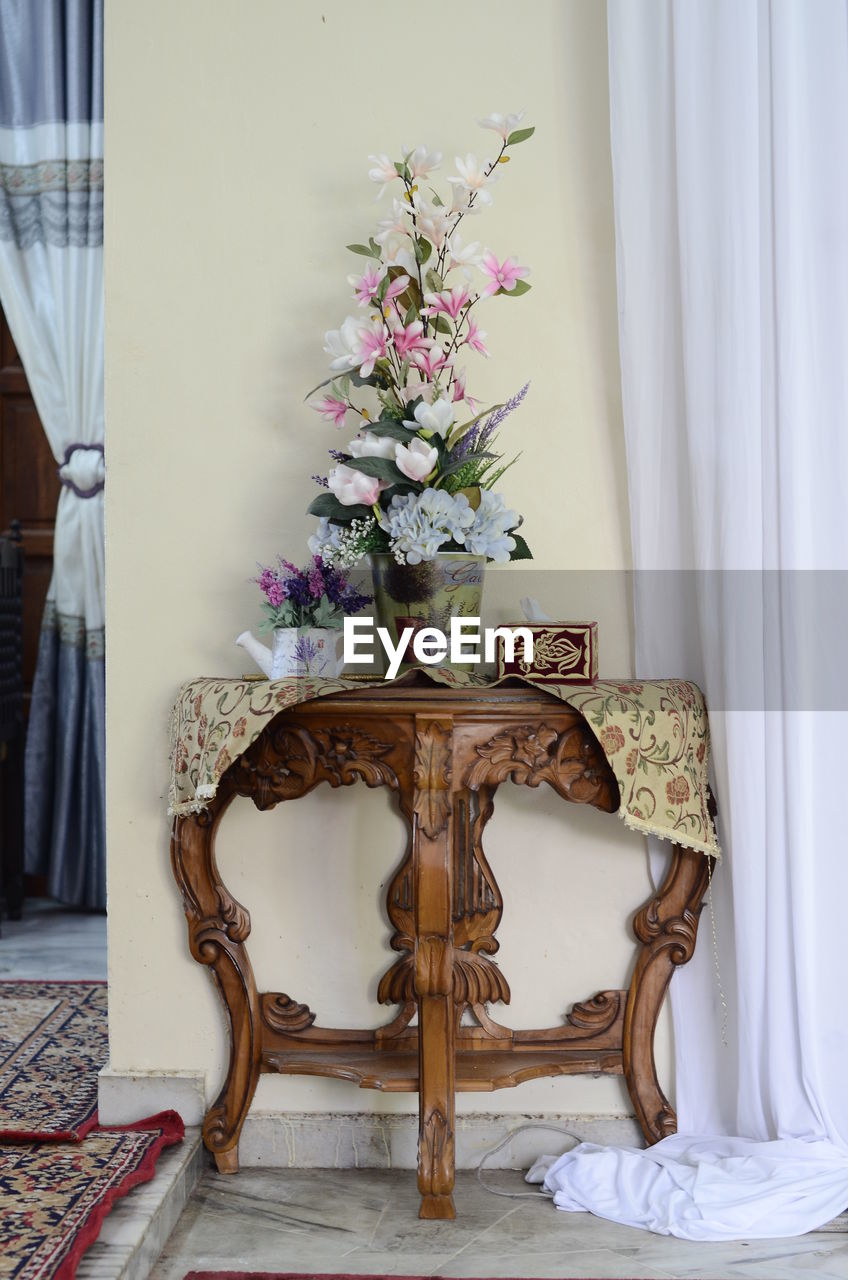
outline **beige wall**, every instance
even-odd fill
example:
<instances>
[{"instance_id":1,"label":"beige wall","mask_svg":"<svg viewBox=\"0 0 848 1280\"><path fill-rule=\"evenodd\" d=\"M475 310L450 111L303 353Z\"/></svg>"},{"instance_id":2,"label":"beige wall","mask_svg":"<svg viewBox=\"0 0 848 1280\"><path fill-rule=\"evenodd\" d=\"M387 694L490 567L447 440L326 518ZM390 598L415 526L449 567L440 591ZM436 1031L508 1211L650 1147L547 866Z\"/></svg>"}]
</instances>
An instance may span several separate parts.
<instances>
[{"instance_id":1,"label":"beige wall","mask_svg":"<svg viewBox=\"0 0 848 1280\"><path fill-rule=\"evenodd\" d=\"M231 639L258 617L253 565L280 552L299 559L313 524L302 512L334 435L303 403L304 393L324 376L323 334L350 309L345 276L355 265L343 244L367 236L378 213L366 171L368 154L424 140L450 157L485 145L475 119L491 111L525 108L538 134L516 153L478 227L488 243L531 264L533 291L519 303L496 299L484 321L494 358L474 370L473 385L493 401L532 379L531 394L513 429L524 454L507 487L542 567L621 569L630 565L619 390L604 5L594 0L536 0L522 11L504 0L399 5L394 1L112 0L107 7L107 103L108 723L110 1007L111 1059L115 1071L207 1070L210 1090L224 1069L223 1023L209 977L189 959L180 901L170 876L165 801L168 710L181 681L195 674L239 674L245 660ZM403 834L380 793L322 792L265 816L240 801L224 824L219 849L224 879L254 916L250 948L260 987L285 990L315 1008L324 1024L384 1021L374 991L388 959L380 890L403 849ZM615 820L563 805L553 794L504 788L486 847L507 899L500 957L514 994L510 1017L517 1026L556 1020L571 1001L626 981L632 950L624 920L649 889L643 845ZM460 1099L464 1110L627 1112L621 1081L572 1078ZM415 1100L361 1092L343 1083L264 1078L258 1105L303 1110L409 1109ZM629 670L631 639L626 598L620 593L601 607L601 657L606 673ZM508 570L491 574L490 599L515 612ZM541 896L527 893L531 872L544 880ZM590 600L562 602L572 614L593 607Z\"/></svg>"}]
</instances>

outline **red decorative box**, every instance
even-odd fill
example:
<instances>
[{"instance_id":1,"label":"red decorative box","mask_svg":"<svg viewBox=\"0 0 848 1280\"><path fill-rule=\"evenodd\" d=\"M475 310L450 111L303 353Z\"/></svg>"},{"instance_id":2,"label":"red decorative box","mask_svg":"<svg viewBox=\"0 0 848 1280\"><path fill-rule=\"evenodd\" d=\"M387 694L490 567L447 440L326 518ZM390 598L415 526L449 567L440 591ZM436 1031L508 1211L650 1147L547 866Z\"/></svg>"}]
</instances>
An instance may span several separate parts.
<instances>
[{"instance_id":1,"label":"red decorative box","mask_svg":"<svg viewBox=\"0 0 848 1280\"><path fill-rule=\"evenodd\" d=\"M598 664L598 624L594 622L583 623L563 622L535 623L524 622L500 624L509 627L525 627L533 634L533 663L524 662L524 645L519 637L516 642L512 661L506 662L503 637L497 636L496 658L498 678L510 675L531 676L540 682L582 684L593 683L597 680Z\"/></svg>"}]
</instances>

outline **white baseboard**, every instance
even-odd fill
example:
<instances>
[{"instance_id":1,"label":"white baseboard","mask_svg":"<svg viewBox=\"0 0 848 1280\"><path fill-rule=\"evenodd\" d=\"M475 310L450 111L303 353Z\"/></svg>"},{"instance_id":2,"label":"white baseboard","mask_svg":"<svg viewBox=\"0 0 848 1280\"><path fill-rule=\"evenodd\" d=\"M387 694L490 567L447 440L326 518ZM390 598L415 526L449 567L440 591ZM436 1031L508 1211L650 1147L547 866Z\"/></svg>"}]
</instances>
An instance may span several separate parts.
<instances>
[{"instance_id":1,"label":"white baseboard","mask_svg":"<svg viewBox=\"0 0 848 1280\"><path fill-rule=\"evenodd\" d=\"M277 1113L251 1112L246 1119L239 1144L239 1157L242 1167L323 1168L416 1168L418 1121L415 1114L378 1114L367 1112ZM526 1168L542 1153L561 1152L572 1144L565 1134L545 1131L541 1126L547 1123L569 1131L579 1138L602 1145L643 1146L642 1135L635 1118L607 1115L585 1115L498 1113L469 1113L456 1117L456 1168L476 1168L483 1156L513 1133L513 1137L486 1165L493 1168ZM163 1110L177 1110L187 1126L202 1124L206 1106L204 1073L183 1071L169 1073L117 1072L107 1064L99 1075L99 1117L102 1124L128 1124Z\"/></svg>"},{"instance_id":2,"label":"white baseboard","mask_svg":"<svg viewBox=\"0 0 848 1280\"><path fill-rule=\"evenodd\" d=\"M338 1113L258 1113L247 1116L238 1149L241 1167L328 1168L417 1168L418 1116L408 1114ZM566 1135L530 1127L552 1124L570 1131L578 1138L604 1145L643 1146L644 1140L634 1117L546 1114L531 1115L507 1114L465 1114L456 1117L456 1168L475 1169L484 1155L522 1126L529 1127L512 1138L486 1165L492 1168L527 1168L542 1153L560 1153L574 1144Z\"/></svg>"},{"instance_id":3,"label":"white baseboard","mask_svg":"<svg viewBox=\"0 0 848 1280\"><path fill-rule=\"evenodd\" d=\"M177 1071L169 1073L153 1072L121 1072L113 1070L109 1063L99 1072L98 1105L99 1122L104 1125L117 1125L128 1124L165 1110L173 1110L179 1113L186 1127L202 1124L206 1109L205 1075L201 1072Z\"/></svg>"}]
</instances>

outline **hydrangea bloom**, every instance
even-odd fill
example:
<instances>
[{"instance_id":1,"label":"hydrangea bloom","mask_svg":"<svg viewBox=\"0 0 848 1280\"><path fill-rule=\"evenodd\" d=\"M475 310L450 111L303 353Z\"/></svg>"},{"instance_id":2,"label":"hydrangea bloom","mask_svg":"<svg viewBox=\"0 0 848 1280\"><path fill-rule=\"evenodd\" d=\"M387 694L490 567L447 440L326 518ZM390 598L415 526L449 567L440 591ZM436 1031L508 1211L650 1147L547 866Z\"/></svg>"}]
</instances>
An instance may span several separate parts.
<instances>
[{"instance_id":1,"label":"hydrangea bloom","mask_svg":"<svg viewBox=\"0 0 848 1280\"><path fill-rule=\"evenodd\" d=\"M387 509L380 513L379 525L391 538L394 552L398 559L414 565L433 558L442 546L451 541L461 544L465 543L466 531L474 523L475 514L465 496L461 494L452 495L442 490L428 488L419 494L395 495Z\"/></svg>"},{"instance_id":2,"label":"hydrangea bloom","mask_svg":"<svg viewBox=\"0 0 848 1280\"><path fill-rule=\"evenodd\" d=\"M474 514L474 522L465 535L465 545L468 551L486 556L498 563L509 562L511 552L516 546L515 539L508 534L520 524L520 517L515 511L507 508L503 496L483 488L479 505Z\"/></svg>"}]
</instances>

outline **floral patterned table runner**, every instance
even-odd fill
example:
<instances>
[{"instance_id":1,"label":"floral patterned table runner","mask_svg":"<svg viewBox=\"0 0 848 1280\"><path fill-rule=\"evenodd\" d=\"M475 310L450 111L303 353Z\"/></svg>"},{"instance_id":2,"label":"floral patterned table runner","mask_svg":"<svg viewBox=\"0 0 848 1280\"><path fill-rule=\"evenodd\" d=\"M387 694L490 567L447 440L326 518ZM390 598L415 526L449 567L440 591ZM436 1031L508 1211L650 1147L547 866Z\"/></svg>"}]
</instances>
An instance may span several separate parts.
<instances>
[{"instance_id":1,"label":"floral patterned table runner","mask_svg":"<svg viewBox=\"0 0 848 1280\"><path fill-rule=\"evenodd\" d=\"M590 686L544 684L542 691L557 697L582 715L601 746L617 780L621 796L619 814L627 826L717 857L721 856L708 807L709 726L704 697L696 685L680 679L657 680L601 680ZM179 816L200 810L210 802L225 771L279 712L292 705L338 692L370 687L363 679L286 679L278 681L199 677L183 686L173 711L169 814ZM458 688L493 687L498 684L478 675L433 667L425 672L436 683ZM523 683L534 685L531 675Z\"/></svg>"}]
</instances>

